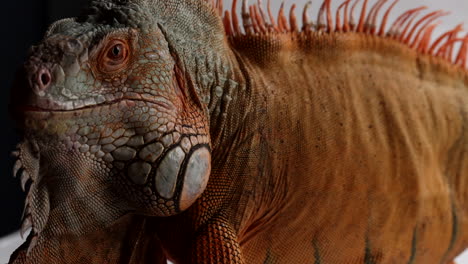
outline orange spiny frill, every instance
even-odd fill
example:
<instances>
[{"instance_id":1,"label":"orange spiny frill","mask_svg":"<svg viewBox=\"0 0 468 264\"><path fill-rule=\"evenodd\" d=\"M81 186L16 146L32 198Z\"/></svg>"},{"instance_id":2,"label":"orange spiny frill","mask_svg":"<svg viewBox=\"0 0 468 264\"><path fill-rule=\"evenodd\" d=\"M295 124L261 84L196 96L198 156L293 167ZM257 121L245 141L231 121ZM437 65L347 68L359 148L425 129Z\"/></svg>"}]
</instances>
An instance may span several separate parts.
<instances>
[{"instance_id":1,"label":"orange spiny frill","mask_svg":"<svg viewBox=\"0 0 468 264\"><path fill-rule=\"evenodd\" d=\"M388 7L382 18L379 26L377 22L379 14L388 0L377 0L367 12L368 0L363 1L357 22L355 16L355 10L361 0L345 0L336 10L335 20L332 19L331 0L324 0L319 10L316 24L311 20L308 13L311 6L311 0L305 4L302 14L302 27L299 26L295 13L296 4L292 5L288 15L289 19L285 14L285 6L283 2L275 19L271 9L271 0L267 1L266 12L261 0L249 6L249 0L241 0L241 12L242 28L236 10L238 6L238 0L234 0L230 10L224 10L223 0L206 0L223 19L225 29L227 36L256 35L274 33L308 32L312 31L337 32L343 33L348 32L354 32L390 38L400 42L421 53L441 57L463 67L467 68L468 46L468 37L459 38L458 34L463 30L460 25L442 35L434 41L431 41L434 30L440 23L434 21L449 14L440 10L428 13L418 20L420 13L428 8L424 6L406 11L401 15L387 28L389 14L399 0L394 0ZM461 43L458 53L453 57L456 43Z\"/></svg>"}]
</instances>

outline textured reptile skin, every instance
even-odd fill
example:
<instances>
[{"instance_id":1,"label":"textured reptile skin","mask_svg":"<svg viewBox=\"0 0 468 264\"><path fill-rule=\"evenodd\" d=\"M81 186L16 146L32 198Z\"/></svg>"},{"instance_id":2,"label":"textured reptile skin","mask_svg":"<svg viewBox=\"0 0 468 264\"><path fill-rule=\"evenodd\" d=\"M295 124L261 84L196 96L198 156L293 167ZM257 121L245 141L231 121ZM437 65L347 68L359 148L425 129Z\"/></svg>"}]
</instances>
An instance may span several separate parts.
<instances>
[{"instance_id":1,"label":"textured reptile skin","mask_svg":"<svg viewBox=\"0 0 468 264\"><path fill-rule=\"evenodd\" d=\"M450 34L437 54L429 53L428 30L416 45L404 41L404 35L377 35L373 24L365 24L366 0L358 26L345 20L343 28L332 29L325 15L331 1L324 1L315 30L309 30L307 20L300 33L294 15L287 21L281 13L277 24L267 25L262 10L253 5L248 16L244 0L244 34L239 33L235 12L222 18L220 0L216 4L193 0L94 0L79 18L63 20L52 25L42 42L33 48L13 90L12 109L24 139L14 153L18 158L15 169L27 191L24 228L33 227L28 240L13 254L10 263L50 264L61 263L176 263L316 263L382 264L399 263L448 263L468 246L468 75L464 66L466 55L459 55L454 62L449 60L457 34Z\"/></svg>"}]
</instances>

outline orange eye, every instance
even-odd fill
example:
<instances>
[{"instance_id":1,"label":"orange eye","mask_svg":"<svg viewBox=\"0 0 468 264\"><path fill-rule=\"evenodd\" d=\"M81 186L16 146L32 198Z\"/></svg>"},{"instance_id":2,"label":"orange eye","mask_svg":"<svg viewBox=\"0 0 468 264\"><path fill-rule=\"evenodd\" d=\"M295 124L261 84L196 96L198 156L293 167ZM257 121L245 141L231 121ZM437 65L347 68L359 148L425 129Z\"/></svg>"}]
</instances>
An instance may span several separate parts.
<instances>
[{"instance_id":1,"label":"orange eye","mask_svg":"<svg viewBox=\"0 0 468 264\"><path fill-rule=\"evenodd\" d=\"M102 71L108 73L117 71L123 68L127 64L129 57L129 48L127 43L121 40L113 40L109 42L109 43L103 51L100 62Z\"/></svg>"}]
</instances>

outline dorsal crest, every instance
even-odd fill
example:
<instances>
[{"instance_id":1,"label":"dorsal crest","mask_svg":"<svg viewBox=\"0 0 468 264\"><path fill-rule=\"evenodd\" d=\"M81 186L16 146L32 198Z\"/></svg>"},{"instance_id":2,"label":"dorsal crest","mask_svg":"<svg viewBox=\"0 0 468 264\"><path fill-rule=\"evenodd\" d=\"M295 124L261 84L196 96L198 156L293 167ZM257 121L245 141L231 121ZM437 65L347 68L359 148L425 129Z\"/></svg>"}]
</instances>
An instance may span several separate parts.
<instances>
[{"instance_id":1,"label":"dorsal crest","mask_svg":"<svg viewBox=\"0 0 468 264\"><path fill-rule=\"evenodd\" d=\"M391 23L389 16L399 0L377 0L373 1L365 0L341 0L342 2L336 10L331 9L331 0L323 0L317 14L317 20L311 20L311 1L306 3L302 11L302 26L295 14L296 4L292 4L288 13L283 2L276 16L273 12L271 6L271 0L268 0L266 6L260 0L250 5L248 0L234 0L230 10L224 10L223 0L206 0L217 12L223 21L227 36L234 39L238 37L293 33L301 34L309 32L338 33L347 33L351 32L375 36L402 43L421 54L426 54L441 58L466 69L468 66L467 62L468 50L468 35L459 37L463 29L461 24L433 39L433 32L440 23L439 19L449 13L441 10L427 11L427 7L423 6L411 9L398 16L396 20ZM236 10L241 6L240 15Z\"/></svg>"}]
</instances>

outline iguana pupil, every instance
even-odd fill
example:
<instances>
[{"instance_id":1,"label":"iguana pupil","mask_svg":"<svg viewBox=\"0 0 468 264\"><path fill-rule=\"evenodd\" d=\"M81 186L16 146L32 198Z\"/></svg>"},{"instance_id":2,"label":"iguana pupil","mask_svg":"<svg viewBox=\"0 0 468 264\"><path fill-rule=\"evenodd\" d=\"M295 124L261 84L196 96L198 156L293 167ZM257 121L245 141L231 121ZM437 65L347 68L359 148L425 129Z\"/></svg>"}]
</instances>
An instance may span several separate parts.
<instances>
[{"instance_id":1,"label":"iguana pupil","mask_svg":"<svg viewBox=\"0 0 468 264\"><path fill-rule=\"evenodd\" d=\"M114 57L115 58L119 58L119 54L120 55L123 48L121 44L118 44L114 46L112 50L112 54Z\"/></svg>"}]
</instances>

